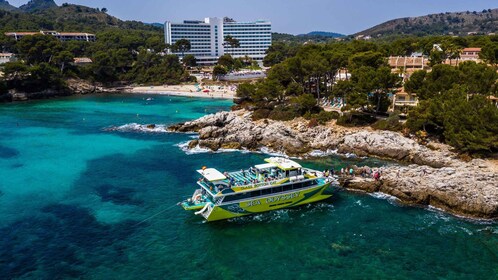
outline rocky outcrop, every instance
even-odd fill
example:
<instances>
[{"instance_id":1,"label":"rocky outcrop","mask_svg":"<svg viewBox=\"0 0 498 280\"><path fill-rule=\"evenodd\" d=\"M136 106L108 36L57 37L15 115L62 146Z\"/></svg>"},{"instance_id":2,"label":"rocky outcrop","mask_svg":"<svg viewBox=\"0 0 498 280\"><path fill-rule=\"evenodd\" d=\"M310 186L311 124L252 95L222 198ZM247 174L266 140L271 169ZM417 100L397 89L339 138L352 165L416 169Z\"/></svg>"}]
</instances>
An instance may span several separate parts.
<instances>
[{"instance_id":1,"label":"rocky outcrop","mask_svg":"<svg viewBox=\"0 0 498 280\"><path fill-rule=\"evenodd\" d=\"M402 202L410 204L418 204L431 206L459 215L476 218L498 219L498 172L481 160L474 160L468 163L459 162L450 167L436 168L418 165L402 166L389 166L382 170L381 180L377 181L370 178L356 177L345 181L344 186L349 189L361 190L368 192L382 192L396 197Z\"/></svg>"},{"instance_id":2,"label":"rocky outcrop","mask_svg":"<svg viewBox=\"0 0 498 280\"><path fill-rule=\"evenodd\" d=\"M251 113L242 110L231 112L220 112L216 114L208 115L193 121L171 126L170 130L180 132L199 132L198 145L216 150L228 143L239 143L240 147L251 150L256 150L264 147L293 156L302 156L313 150L319 150L323 151L336 150L342 153L352 153L362 156L374 156L436 167L450 166L456 155L448 151L433 151L411 139L405 137L398 133L389 131L369 131L365 129L347 129L337 126L318 126L310 128L306 120L297 120L289 122L284 122L268 120L252 121Z\"/></svg>"},{"instance_id":3,"label":"rocky outcrop","mask_svg":"<svg viewBox=\"0 0 498 280\"><path fill-rule=\"evenodd\" d=\"M66 81L71 92L75 94L87 94L96 92L97 88L96 86L89 82L85 80L79 79L70 79Z\"/></svg>"},{"instance_id":4,"label":"rocky outcrop","mask_svg":"<svg viewBox=\"0 0 498 280\"><path fill-rule=\"evenodd\" d=\"M205 116L197 120L169 127L169 131L186 132L198 132L200 137L189 144L190 149L198 146L212 150L225 149L241 149L257 150L264 147L293 156L303 156L313 150L337 150L343 153L352 153L362 156L373 156L411 163L411 165L394 165L385 167L380 181L358 177L345 182L345 187L369 192L381 192L395 196L405 203L430 205L452 213L469 217L494 219L498 219L498 173L495 167L482 160L474 160L470 162L463 162L445 145L434 145L429 148L396 132L361 129L349 129L334 125L324 126L308 127L308 122L302 119L286 122L267 120L252 121L250 113L241 109L240 111L224 112Z\"/></svg>"}]
</instances>

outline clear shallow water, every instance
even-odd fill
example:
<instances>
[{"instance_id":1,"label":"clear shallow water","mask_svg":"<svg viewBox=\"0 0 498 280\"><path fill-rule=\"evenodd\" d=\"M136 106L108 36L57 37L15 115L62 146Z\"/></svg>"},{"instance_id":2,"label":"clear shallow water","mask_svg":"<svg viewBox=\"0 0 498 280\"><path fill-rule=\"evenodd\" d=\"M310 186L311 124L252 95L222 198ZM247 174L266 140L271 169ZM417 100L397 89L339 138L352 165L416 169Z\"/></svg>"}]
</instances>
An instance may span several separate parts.
<instances>
[{"instance_id":1,"label":"clear shallow water","mask_svg":"<svg viewBox=\"0 0 498 280\"><path fill-rule=\"evenodd\" d=\"M320 203L221 222L208 224L174 204L193 193L197 177L194 171L204 165L230 170L261 162L265 155L239 152L186 154L177 145L190 139L190 135L162 133L143 133L131 130L112 131L107 129L133 123L144 124L171 124L229 108L227 101L155 96L153 101L145 101L143 96L124 95L120 96L90 96L44 101L0 105L0 278L45 279L70 278L101 279L149 279L153 278L194 279L312 279L348 278L365 279L498 279L498 225L470 222L425 209L400 206L388 199L340 191L334 198ZM370 159L347 159L329 157L301 162L308 166L324 170L332 165L338 168L351 164L381 165L386 163Z\"/></svg>"}]
</instances>

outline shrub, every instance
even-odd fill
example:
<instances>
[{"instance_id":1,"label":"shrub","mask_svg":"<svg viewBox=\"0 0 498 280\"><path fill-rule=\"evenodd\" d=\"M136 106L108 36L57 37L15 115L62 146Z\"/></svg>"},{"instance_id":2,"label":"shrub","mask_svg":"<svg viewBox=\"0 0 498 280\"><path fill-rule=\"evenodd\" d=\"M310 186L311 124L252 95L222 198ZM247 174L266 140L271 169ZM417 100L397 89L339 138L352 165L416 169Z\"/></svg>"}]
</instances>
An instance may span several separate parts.
<instances>
[{"instance_id":1,"label":"shrub","mask_svg":"<svg viewBox=\"0 0 498 280\"><path fill-rule=\"evenodd\" d=\"M268 117L271 119L281 121L288 121L300 116L300 114L294 110L283 106L279 106L270 112L270 113Z\"/></svg>"},{"instance_id":2,"label":"shrub","mask_svg":"<svg viewBox=\"0 0 498 280\"><path fill-rule=\"evenodd\" d=\"M330 112L325 111L321 111L321 112L315 115L316 120L321 124L324 124L334 119L338 119L340 116L340 114L339 113L334 111Z\"/></svg>"},{"instance_id":3,"label":"shrub","mask_svg":"<svg viewBox=\"0 0 498 280\"><path fill-rule=\"evenodd\" d=\"M398 114L391 114L388 118L384 120L380 120L376 122L372 125L372 128L379 130L402 131L401 130L403 129L403 125L400 123Z\"/></svg>"},{"instance_id":4,"label":"shrub","mask_svg":"<svg viewBox=\"0 0 498 280\"><path fill-rule=\"evenodd\" d=\"M348 127L361 126L367 126L373 124L376 120L376 118L370 115L357 112L349 112L351 113L347 113L342 116L338 118L337 124L340 125Z\"/></svg>"},{"instance_id":5,"label":"shrub","mask_svg":"<svg viewBox=\"0 0 498 280\"><path fill-rule=\"evenodd\" d=\"M308 123L308 127L310 128L318 126L319 124L317 120L318 119L312 118Z\"/></svg>"},{"instance_id":6,"label":"shrub","mask_svg":"<svg viewBox=\"0 0 498 280\"><path fill-rule=\"evenodd\" d=\"M269 117L271 111L267 109L259 109L255 111L254 112L252 116L253 121L254 120L265 119Z\"/></svg>"}]
</instances>

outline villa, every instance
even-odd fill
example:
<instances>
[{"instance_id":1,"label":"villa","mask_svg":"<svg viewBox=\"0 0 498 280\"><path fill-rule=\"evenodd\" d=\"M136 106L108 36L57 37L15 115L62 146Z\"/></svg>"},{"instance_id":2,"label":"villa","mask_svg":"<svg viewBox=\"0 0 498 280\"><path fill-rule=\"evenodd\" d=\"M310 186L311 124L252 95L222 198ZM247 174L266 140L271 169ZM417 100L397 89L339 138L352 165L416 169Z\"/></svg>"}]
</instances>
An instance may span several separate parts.
<instances>
[{"instance_id":1,"label":"villa","mask_svg":"<svg viewBox=\"0 0 498 280\"><path fill-rule=\"evenodd\" d=\"M11 53L0 53L0 64L3 64L8 62L12 62L16 60L16 58L15 54Z\"/></svg>"}]
</instances>

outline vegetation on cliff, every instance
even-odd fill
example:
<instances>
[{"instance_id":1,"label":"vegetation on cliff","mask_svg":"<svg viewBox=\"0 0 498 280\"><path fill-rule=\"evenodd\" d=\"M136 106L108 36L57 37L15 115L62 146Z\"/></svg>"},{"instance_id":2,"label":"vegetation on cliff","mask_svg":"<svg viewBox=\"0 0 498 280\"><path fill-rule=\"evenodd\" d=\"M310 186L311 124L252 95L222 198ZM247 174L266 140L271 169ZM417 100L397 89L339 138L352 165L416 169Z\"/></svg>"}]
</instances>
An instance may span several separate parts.
<instances>
[{"instance_id":1,"label":"vegetation on cliff","mask_svg":"<svg viewBox=\"0 0 498 280\"><path fill-rule=\"evenodd\" d=\"M480 34L485 34L498 32L498 9L487 9L480 11L469 11L461 12L432 14L424 16L407 18L401 18L388 21L358 33L356 35L360 35L370 36L374 38L398 35L414 35L418 36L435 35L456 35Z\"/></svg>"},{"instance_id":2,"label":"vegetation on cliff","mask_svg":"<svg viewBox=\"0 0 498 280\"><path fill-rule=\"evenodd\" d=\"M65 4L59 7L43 1L33 1L28 5L35 5L36 9L30 9L25 12L19 11L14 12L0 11L0 45L3 51L16 53L21 60L17 62L5 63L4 68L4 88L28 92L34 92L47 90L66 91L65 80L69 78L79 78L94 82L111 85L117 82L132 83L163 84L175 84L189 80L189 76L177 56L162 54L166 46L163 39L162 29L138 22L122 21L105 13L106 9L91 8L77 5ZM62 42L51 36L37 35L24 37L17 42L3 34L9 31L38 31L49 30L96 33L97 42L82 42L74 41ZM75 57L88 57L92 59L93 63L83 66L75 66L72 62Z\"/></svg>"},{"instance_id":3,"label":"vegetation on cliff","mask_svg":"<svg viewBox=\"0 0 498 280\"><path fill-rule=\"evenodd\" d=\"M409 113L406 128L415 133L421 130L438 137L463 152L478 153L494 152L498 150L498 109L487 98L491 95L497 96L497 84L496 63L498 59L498 36L446 37L413 37L400 39L389 42L369 42L363 41L337 42L296 46L279 43L270 48L265 64L273 67L269 70L267 79L256 83L240 85L237 93L238 101L241 105L254 111L253 117L286 120L301 116L314 120L322 113L316 102L327 96L328 100L339 99L347 105L343 108L344 116L340 117L338 123L345 125L366 125L377 120L371 116L385 113L390 105L389 96L399 90L403 83L400 77L402 69L394 71L387 65L386 57L393 55L408 55L417 50L432 58L437 51L440 59L430 58L433 70L416 72L404 84L406 91L417 94L421 100L420 105ZM457 67L440 64L445 58L458 60L461 49L471 47L482 47L481 59L488 64L471 62L462 63ZM398 116L394 115L376 127L402 130ZM434 44L441 44L442 51L434 50ZM338 74L343 75L340 80Z\"/></svg>"}]
</instances>

